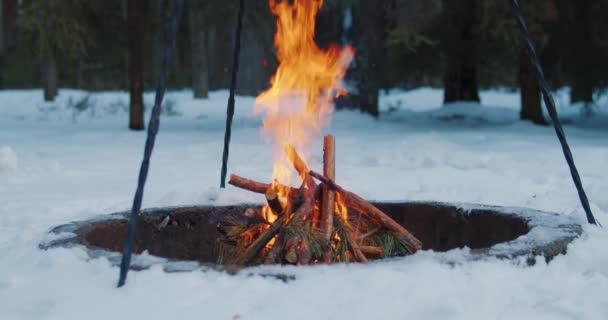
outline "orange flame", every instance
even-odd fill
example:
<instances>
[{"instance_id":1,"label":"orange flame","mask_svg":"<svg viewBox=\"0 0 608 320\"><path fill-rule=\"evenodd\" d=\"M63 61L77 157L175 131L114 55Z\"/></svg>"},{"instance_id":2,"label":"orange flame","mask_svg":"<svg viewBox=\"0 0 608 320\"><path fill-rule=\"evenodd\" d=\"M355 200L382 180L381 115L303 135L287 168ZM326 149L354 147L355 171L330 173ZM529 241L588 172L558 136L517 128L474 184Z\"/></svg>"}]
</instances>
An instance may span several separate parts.
<instances>
[{"instance_id":1,"label":"orange flame","mask_svg":"<svg viewBox=\"0 0 608 320\"><path fill-rule=\"evenodd\" d=\"M348 224L348 209L346 205L345 199L342 199L342 197L340 193L336 193L335 196L335 212L339 214L339 215L346 224Z\"/></svg>"},{"instance_id":2,"label":"orange flame","mask_svg":"<svg viewBox=\"0 0 608 320\"><path fill-rule=\"evenodd\" d=\"M333 45L326 50L319 48L314 41L316 15L324 2L317 0L294 0L292 5L287 1L269 0L271 12L277 17L277 30L274 39L279 65L271 80L271 87L256 98L255 113L264 115L262 133L265 138L273 144L275 156L273 171L273 185L283 199L287 196L287 190L280 190L277 181L288 186L294 173L293 167L283 152L283 145L290 144L298 151L305 161L309 159L310 144L313 138L319 134L322 128L330 124L330 116L333 111L333 98L347 93L341 83L354 54L354 49L349 46L343 48ZM273 221L271 210L265 209L265 214Z\"/></svg>"}]
</instances>

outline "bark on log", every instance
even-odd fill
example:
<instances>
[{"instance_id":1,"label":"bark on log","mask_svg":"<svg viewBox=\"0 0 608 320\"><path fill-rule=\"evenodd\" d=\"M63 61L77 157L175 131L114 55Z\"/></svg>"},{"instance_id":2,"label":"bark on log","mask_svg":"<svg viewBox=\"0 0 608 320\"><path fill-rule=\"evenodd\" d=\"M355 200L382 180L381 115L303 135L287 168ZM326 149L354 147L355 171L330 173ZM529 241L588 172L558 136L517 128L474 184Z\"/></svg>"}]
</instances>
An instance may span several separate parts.
<instances>
[{"instance_id":1,"label":"bark on log","mask_svg":"<svg viewBox=\"0 0 608 320\"><path fill-rule=\"evenodd\" d=\"M369 231L364 234L357 236L356 239L358 241L360 241L374 234L382 228L379 226Z\"/></svg>"},{"instance_id":2,"label":"bark on log","mask_svg":"<svg viewBox=\"0 0 608 320\"><path fill-rule=\"evenodd\" d=\"M299 155L293 146L289 144L284 146L284 151L288 158L292 163L299 176L300 176L303 182L309 189L313 190L316 188L316 184L313 180L308 173L309 169L306 163Z\"/></svg>"},{"instance_id":3,"label":"bark on log","mask_svg":"<svg viewBox=\"0 0 608 320\"><path fill-rule=\"evenodd\" d=\"M256 224L270 224L263 217L261 212L259 209L255 208L247 208L243 213L243 214L247 219L247 226L250 226Z\"/></svg>"},{"instance_id":4,"label":"bark on log","mask_svg":"<svg viewBox=\"0 0 608 320\"><path fill-rule=\"evenodd\" d=\"M279 198L277 192L271 188L270 188L265 192L265 196L268 204L271 210L277 215L281 215L283 212L283 208L279 200Z\"/></svg>"},{"instance_id":5,"label":"bark on log","mask_svg":"<svg viewBox=\"0 0 608 320\"><path fill-rule=\"evenodd\" d=\"M380 247L368 246L360 246L361 251L365 256L374 259L384 258L384 248Z\"/></svg>"},{"instance_id":6,"label":"bark on log","mask_svg":"<svg viewBox=\"0 0 608 320\"><path fill-rule=\"evenodd\" d=\"M265 194L266 192L272 185L268 183L259 182L232 174L229 179L228 183L236 187L256 193ZM289 195L296 194L299 190L296 188L290 187L283 185L279 185L279 188L289 188Z\"/></svg>"},{"instance_id":7,"label":"bark on log","mask_svg":"<svg viewBox=\"0 0 608 320\"><path fill-rule=\"evenodd\" d=\"M310 263L312 259L312 255L308 241L304 239L302 239L300 245L298 249L298 265L305 265L310 264Z\"/></svg>"},{"instance_id":8,"label":"bark on log","mask_svg":"<svg viewBox=\"0 0 608 320\"><path fill-rule=\"evenodd\" d=\"M346 233L345 237L347 238L341 240L346 240L351 250L350 250L354 257L356 261L363 263L367 263L369 261L368 260L363 253L360 248L360 247L357 242L353 240L351 236L347 233ZM334 218L338 220L342 225L346 226L346 222L340 217L336 215ZM330 251L331 253L331 248Z\"/></svg>"},{"instance_id":9,"label":"bark on log","mask_svg":"<svg viewBox=\"0 0 608 320\"><path fill-rule=\"evenodd\" d=\"M236 187L250 191L256 193L265 194L266 192L271 186L270 184L258 182L232 174L229 179L228 183Z\"/></svg>"},{"instance_id":10,"label":"bark on log","mask_svg":"<svg viewBox=\"0 0 608 320\"><path fill-rule=\"evenodd\" d=\"M284 147L284 151L287 157L292 163L293 164L295 169L303 180L304 180L307 175L308 177L308 167L306 163L304 161L299 155L293 146L287 143Z\"/></svg>"},{"instance_id":11,"label":"bark on log","mask_svg":"<svg viewBox=\"0 0 608 320\"><path fill-rule=\"evenodd\" d=\"M267 254L264 261L264 264L274 264L276 263L278 258L280 257L285 245L285 236L284 232L280 232L268 253Z\"/></svg>"},{"instance_id":12,"label":"bark on log","mask_svg":"<svg viewBox=\"0 0 608 320\"><path fill-rule=\"evenodd\" d=\"M288 240L287 241L285 245L285 259L288 263L292 264L296 264L298 261L297 247L299 240L298 238L292 238Z\"/></svg>"},{"instance_id":13,"label":"bark on log","mask_svg":"<svg viewBox=\"0 0 608 320\"><path fill-rule=\"evenodd\" d=\"M330 241L333 231L333 224L335 205L335 192L328 186L324 186L322 190L322 196L320 214L320 227L324 235L326 240ZM325 176L332 180L335 180L335 140L333 135L326 135L324 138L323 171ZM332 252L330 247L323 254L323 259L325 263L332 263Z\"/></svg>"},{"instance_id":14,"label":"bark on log","mask_svg":"<svg viewBox=\"0 0 608 320\"><path fill-rule=\"evenodd\" d=\"M347 207L354 209L363 214L365 214L379 220L382 225L388 229L402 234L407 238L408 242L407 248L413 254L423 246L419 240L402 226L376 207L361 197L344 189L331 180L326 177L325 176L311 170L309 173L313 177L319 180L342 195Z\"/></svg>"}]
</instances>

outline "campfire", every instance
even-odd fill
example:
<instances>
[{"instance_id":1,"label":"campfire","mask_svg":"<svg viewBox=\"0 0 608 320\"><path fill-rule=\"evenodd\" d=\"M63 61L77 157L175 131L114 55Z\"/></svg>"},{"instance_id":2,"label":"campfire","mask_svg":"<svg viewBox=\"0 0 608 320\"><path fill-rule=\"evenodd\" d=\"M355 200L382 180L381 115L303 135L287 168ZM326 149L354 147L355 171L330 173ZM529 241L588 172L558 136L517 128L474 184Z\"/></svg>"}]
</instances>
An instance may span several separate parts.
<instances>
[{"instance_id":1,"label":"campfire","mask_svg":"<svg viewBox=\"0 0 608 320\"><path fill-rule=\"evenodd\" d=\"M262 135L274 146L275 158L271 183L257 182L232 174L228 184L247 190L265 195L267 204L259 208L247 208L242 216L227 215L217 226L224 236L220 250L219 263L244 265L261 263L270 264L278 263L303 264L357 261L364 262L373 259L413 253L421 248L421 243L402 226L361 197L344 189L335 182L335 138L331 135L325 136L323 142L323 173L310 170L307 161L312 141L330 122L334 98L347 93L341 82L354 55L354 49L349 46L341 47L333 45L326 49L319 48L314 40L316 14L324 2L307 0L281 1L269 0L272 12L277 18L277 31L274 39L279 65L271 81L271 87L257 97L255 111L263 116ZM294 172L301 181L299 187L292 187Z\"/></svg>"}]
</instances>

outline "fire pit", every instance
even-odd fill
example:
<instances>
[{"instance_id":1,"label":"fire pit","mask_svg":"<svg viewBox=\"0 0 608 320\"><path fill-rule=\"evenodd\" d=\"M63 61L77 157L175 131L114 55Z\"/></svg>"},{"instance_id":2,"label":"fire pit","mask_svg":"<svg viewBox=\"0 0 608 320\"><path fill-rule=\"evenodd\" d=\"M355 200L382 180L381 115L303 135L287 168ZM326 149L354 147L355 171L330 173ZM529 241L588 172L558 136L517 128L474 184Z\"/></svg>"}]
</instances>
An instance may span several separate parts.
<instances>
[{"instance_id":1,"label":"fire pit","mask_svg":"<svg viewBox=\"0 0 608 320\"><path fill-rule=\"evenodd\" d=\"M322 263L361 262L414 254L419 250L447 251L451 249L467 247L472 249L468 257L475 259L490 256L505 258L542 255L549 259L565 251L567 244L581 233L581 227L568 217L526 209L514 209L474 205L460 206L437 203L372 203L339 185L340 176L336 177L336 140L330 133L323 138L323 167L315 171L312 153L313 142L330 122L335 98L347 93L342 81L355 53L353 47L332 45L325 49L318 47L314 40L316 15L322 3L314 1L270 1L270 7L277 20L275 37L278 65L269 87L256 98L255 113L263 117L262 134L272 146L274 157L272 173L266 182L255 181L233 174L228 182L232 186L265 195L266 204L217 207L188 207L153 209L142 212L133 246L136 253L147 252L151 255L168 259L167 269L192 269L201 265L242 267L263 264L308 265ZM84 245L92 256L104 255L117 262L123 246L129 254L133 233L126 237L127 213L119 213L93 220L57 227L53 233L71 232L72 236L54 241L45 247L60 245ZM134 262L134 266L145 267L158 260L141 254ZM135 227L140 204L137 199L134 205L131 227ZM123 284L127 268L122 270L119 286ZM224 187L226 170L223 166L221 183ZM127 253L123 267L128 266L129 257ZM224 155L224 166L227 160L227 151Z\"/></svg>"},{"instance_id":2,"label":"fire pit","mask_svg":"<svg viewBox=\"0 0 608 320\"><path fill-rule=\"evenodd\" d=\"M408 226L408 230L423 243L422 249L441 252L464 247L471 248L469 259L481 259L489 257L507 258L544 256L548 261L559 254L565 253L567 245L581 233L581 226L572 217L523 208L511 208L476 205L456 205L432 202L387 202L373 204L400 224ZM146 251L151 255L167 259L152 258L147 255L135 256L133 268L139 269L162 263L166 271L190 271L205 267L222 268L216 264L219 252L219 243L223 236L217 229L217 225L226 214L241 215L253 205L236 205L232 206L197 206L160 208L143 210L138 228L134 251L140 253ZM85 249L91 257L107 257L114 265L119 263L126 232L128 212L121 212L59 226L51 230L54 240L41 244L41 248L46 249L54 247L80 247Z\"/></svg>"}]
</instances>

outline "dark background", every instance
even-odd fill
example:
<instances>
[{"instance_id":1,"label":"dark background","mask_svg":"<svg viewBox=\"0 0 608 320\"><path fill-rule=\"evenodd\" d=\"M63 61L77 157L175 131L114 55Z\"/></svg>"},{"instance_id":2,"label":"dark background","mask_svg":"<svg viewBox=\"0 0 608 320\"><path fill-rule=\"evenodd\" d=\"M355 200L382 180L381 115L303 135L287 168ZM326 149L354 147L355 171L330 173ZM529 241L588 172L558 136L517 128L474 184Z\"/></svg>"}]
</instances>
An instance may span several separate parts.
<instances>
[{"instance_id":1,"label":"dark background","mask_svg":"<svg viewBox=\"0 0 608 320\"><path fill-rule=\"evenodd\" d=\"M378 93L385 88L445 87L444 102L479 101L479 88L504 87L522 90L522 117L543 125L538 86L524 49L508 0L326 0L317 20L317 42L324 47L332 43L351 43L358 52L347 78L353 94L338 103L339 107L357 108L373 115L378 115ZM46 100L53 100L59 87L79 88L87 90L131 90L131 99L142 89L153 89L157 80L171 12L170 0L115 0L93 1L71 0L2 0L2 36L0 50L0 88L43 88ZM535 41L548 79L553 87L570 86L572 102L588 106L605 90L608 73L608 0L521 0L520 4ZM192 88L196 97L205 98L208 91L229 87L238 0L186 0L175 49L176 53L169 75L169 88ZM256 95L267 86L269 78L277 64L273 47L274 21L266 0L246 0L237 94Z\"/></svg>"}]
</instances>

